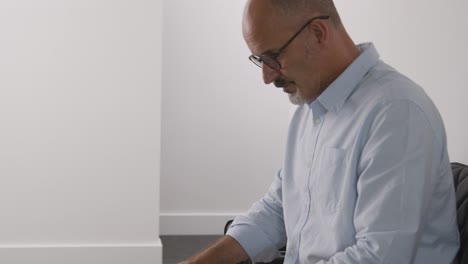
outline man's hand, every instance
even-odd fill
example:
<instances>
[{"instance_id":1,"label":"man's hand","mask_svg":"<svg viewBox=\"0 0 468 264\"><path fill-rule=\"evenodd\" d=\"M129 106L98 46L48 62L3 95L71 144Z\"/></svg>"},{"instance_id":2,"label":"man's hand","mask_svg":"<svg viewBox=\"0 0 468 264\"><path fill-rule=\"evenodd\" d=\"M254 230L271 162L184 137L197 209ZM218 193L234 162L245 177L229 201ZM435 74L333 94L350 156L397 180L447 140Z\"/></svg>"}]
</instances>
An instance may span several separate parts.
<instances>
[{"instance_id":1,"label":"man's hand","mask_svg":"<svg viewBox=\"0 0 468 264\"><path fill-rule=\"evenodd\" d=\"M180 264L237 264L250 258L245 251L239 243L233 238L229 236L224 236L223 238L210 247L199 254L189 259L179 263Z\"/></svg>"}]
</instances>

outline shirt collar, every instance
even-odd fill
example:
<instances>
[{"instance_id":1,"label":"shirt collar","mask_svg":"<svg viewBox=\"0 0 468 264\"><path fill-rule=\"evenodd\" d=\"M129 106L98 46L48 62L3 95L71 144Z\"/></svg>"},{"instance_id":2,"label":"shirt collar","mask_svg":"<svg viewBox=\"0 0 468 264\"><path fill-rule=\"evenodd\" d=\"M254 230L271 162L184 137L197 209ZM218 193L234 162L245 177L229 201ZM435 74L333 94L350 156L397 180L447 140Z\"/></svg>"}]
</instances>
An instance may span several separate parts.
<instances>
[{"instance_id":1,"label":"shirt collar","mask_svg":"<svg viewBox=\"0 0 468 264\"><path fill-rule=\"evenodd\" d=\"M312 110L314 104L319 103L328 111L333 111L335 112L341 109L346 100L351 94L365 75L379 60L379 55L375 47L372 43L364 43L357 46L361 51L361 53L358 58L354 60L350 66L334 81L328 86L316 100L309 104L309 106Z\"/></svg>"}]
</instances>

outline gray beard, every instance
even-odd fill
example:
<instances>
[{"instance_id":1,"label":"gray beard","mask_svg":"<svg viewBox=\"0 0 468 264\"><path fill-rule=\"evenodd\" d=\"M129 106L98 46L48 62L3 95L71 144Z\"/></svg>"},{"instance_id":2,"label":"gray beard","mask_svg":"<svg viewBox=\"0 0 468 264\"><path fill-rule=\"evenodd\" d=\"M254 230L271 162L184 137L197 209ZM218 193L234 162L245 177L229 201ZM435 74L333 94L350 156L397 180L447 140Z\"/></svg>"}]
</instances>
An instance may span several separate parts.
<instances>
[{"instance_id":1,"label":"gray beard","mask_svg":"<svg viewBox=\"0 0 468 264\"><path fill-rule=\"evenodd\" d=\"M292 104L300 106L306 104L307 102L300 92L299 89L296 89L296 92L293 94L289 94L289 99Z\"/></svg>"}]
</instances>

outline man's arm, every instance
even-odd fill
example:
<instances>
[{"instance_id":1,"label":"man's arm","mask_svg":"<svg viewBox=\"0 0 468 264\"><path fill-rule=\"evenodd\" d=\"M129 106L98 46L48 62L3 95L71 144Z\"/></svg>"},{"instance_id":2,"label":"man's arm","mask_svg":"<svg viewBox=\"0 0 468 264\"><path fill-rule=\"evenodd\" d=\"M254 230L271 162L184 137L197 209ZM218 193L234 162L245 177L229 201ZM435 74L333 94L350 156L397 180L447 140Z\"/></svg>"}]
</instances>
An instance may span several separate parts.
<instances>
[{"instance_id":1,"label":"man's arm","mask_svg":"<svg viewBox=\"0 0 468 264\"><path fill-rule=\"evenodd\" d=\"M202 252L186 261L179 263L180 264L235 264L249 259L249 257L245 251L237 241L233 238L227 235L221 239L217 242Z\"/></svg>"},{"instance_id":2,"label":"man's arm","mask_svg":"<svg viewBox=\"0 0 468 264\"><path fill-rule=\"evenodd\" d=\"M279 256L279 248L283 247L286 242L286 232L284 224L282 204L282 178L280 170L266 195L259 201L254 203L247 214L236 217L225 236L219 241L201 253L180 264L215 263L238 263L246 260L250 258L254 261L269 261Z\"/></svg>"},{"instance_id":3,"label":"man's arm","mask_svg":"<svg viewBox=\"0 0 468 264\"><path fill-rule=\"evenodd\" d=\"M283 247L286 243L287 238L283 214L282 193L282 169L277 174L266 195L259 201L253 204L247 214L241 215L235 218L226 234L235 239L244 249L253 262L268 262L280 256L279 248Z\"/></svg>"}]
</instances>

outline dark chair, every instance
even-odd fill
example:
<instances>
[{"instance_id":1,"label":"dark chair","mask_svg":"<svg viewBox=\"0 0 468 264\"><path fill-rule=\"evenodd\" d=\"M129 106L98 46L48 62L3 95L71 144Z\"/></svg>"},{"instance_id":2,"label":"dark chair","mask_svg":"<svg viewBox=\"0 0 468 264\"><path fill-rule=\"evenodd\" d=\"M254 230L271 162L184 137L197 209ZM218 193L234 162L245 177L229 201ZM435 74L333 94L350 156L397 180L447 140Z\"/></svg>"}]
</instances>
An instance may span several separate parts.
<instances>
[{"instance_id":1,"label":"dark chair","mask_svg":"<svg viewBox=\"0 0 468 264\"><path fill-rule=\"evenodd\" d=\"M460 235L460 248L458 253L457 258L459 264L468 264L468 243L467 245L468 237L467 225L468 221L468 166L460 163L451 163L456 193L457 211L457 224L459 229Z\"/></svg>"},{"instance_id":2,"label":"dark chair","mask_svg":"<svg viewBox=\"0 0 468 264\"><path fill-rule=\"evenodd\" d=\"M468 232L467 228L468 220L468 166L464 164L455 162L451 164L456 192L457 214L457 224L459 229L460 235L460 248L457 256L458 264L468 264ZM284 262L284 259L286 247L280 249L281 257L267 264L279 264ZM230 226L233 220L229 220L226 224L224 230L224 234L226 233ZM249 264L253 263L249 260L240 264Z\"/></svg>"}]
</instances>

